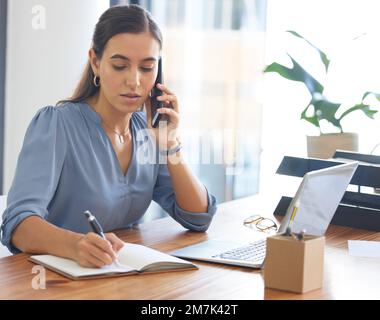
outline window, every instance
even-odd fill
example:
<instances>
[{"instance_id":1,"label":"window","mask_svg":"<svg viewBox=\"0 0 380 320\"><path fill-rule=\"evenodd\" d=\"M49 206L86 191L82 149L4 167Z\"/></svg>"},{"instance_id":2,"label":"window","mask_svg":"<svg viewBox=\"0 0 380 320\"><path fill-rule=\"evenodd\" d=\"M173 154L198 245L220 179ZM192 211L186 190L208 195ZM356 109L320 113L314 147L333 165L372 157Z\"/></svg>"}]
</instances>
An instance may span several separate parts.
<instances>
[{"instance_id":1,"label":"window","mask_svg":"<svg viewBox=\"0 0 380 320\"><path fill-rule=\"evenodd\" d=\"M152 1L142 0L137 2L149 10L161 28L164 36L163 67L165 82L177 95L180 102L182 127L181 136L184 141L184 153L188 163L212 193L216 195L218 202L226 201L253 194L258 192L261 130L261 116L260 89L264 64L264 42L266 1L224 0L158 0Z\"/></svg>"}]
</instances>

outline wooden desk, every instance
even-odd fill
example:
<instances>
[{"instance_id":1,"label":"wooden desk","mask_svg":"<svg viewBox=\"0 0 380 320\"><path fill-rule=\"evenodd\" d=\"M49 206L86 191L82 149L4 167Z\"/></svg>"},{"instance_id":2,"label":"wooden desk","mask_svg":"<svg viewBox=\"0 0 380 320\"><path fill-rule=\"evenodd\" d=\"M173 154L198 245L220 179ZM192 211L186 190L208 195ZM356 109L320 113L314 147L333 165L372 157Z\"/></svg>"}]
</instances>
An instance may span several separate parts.
<instances>
[{"instance_id":1,"label":"wooden desk","mask_svg":"<svg viewBox=\"0 0 380 320\"><path fill-rule=\"evenodd\" d=\"M198 262L199 270L156 274L138 275L104 279L81 281L72 281L51 271L46 271L46 289L36 290L32 288L32 279L37 274L32 273L33 263L29 262L26 253L0 259L0 299L7 299L361 299L380 299L380 260L372 258L357 258L348 255L347 239L380 240L380 233L369 232L331 225L326 235L326 248L324 273L325 277L323 288L303 295L265 289L261 270ZM277 202L253 196L220 205L213 222L207 233L188 232L170 218L160 219L143 224L132 230L124 230L117 233L125 241L147 245L159 250L166 252L213 237L222 236L229 236L248 240L254 231L241 225L244 218L255 213L270 216ZM270 206L265 204L271 202Z\"/></svg>"}]
</instances>

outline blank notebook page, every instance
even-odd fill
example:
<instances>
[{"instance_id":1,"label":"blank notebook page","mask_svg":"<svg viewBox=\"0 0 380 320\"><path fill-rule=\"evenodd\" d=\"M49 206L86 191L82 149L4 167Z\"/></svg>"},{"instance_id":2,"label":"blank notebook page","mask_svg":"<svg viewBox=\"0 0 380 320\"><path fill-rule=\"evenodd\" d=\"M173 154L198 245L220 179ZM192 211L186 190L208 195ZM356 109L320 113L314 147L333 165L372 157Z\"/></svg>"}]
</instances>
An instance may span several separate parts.
<instances>
[{"instance_id":1,"label":"blank notebook page","mask_svg":"<svg viewBox=\"0 0 380 320\"><path fill-rule=\"evenodd\" d=\"M118 256L119 261L121 264L130 266L134 268L139 271L150 264L159 262L162 263L174 263L182 265L187 264L191 265L192 264L186 261L155 250L138 244L125 243L124 247L119 251Z\"/></svg>"}]
</instances>

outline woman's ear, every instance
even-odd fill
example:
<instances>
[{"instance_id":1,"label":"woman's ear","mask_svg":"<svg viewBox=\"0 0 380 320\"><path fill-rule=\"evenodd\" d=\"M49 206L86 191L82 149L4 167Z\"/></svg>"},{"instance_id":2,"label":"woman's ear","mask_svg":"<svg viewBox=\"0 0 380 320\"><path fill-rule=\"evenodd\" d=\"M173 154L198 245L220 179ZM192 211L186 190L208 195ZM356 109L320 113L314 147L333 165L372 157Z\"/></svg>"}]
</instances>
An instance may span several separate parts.
<instances>
[{"instance_id":1,"label":"woman's ear","mask_svg":"<svg viewBox=\"0 0 380 320\"><path fill-rule=\"evenodd\" d=\"M99 75L99 61L93 48L92 47L89 51L89 60L92 70L95 75Z\"/></svg>"}]
</instances>

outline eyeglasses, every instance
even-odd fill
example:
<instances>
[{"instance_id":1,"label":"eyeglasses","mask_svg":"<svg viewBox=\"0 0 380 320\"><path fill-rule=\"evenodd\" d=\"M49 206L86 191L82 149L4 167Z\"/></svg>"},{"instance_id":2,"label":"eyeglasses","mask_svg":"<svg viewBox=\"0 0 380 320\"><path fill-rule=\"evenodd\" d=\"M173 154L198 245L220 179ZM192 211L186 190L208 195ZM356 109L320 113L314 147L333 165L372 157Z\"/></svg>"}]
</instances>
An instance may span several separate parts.
<instances>
[{"instance_id":1,"label":"eyeglasses","mask_svg":"<svg viewBox=\"0 0 380 320\"><path fill-rule=\"evenodd\" d=\"M264 232L277 231L278 229L276 222L271 219L262 217L263 216L257 215L253 215L245 219L243 223L245 227L255 228L259 231Z\"/></svg>"}]
</instances>

